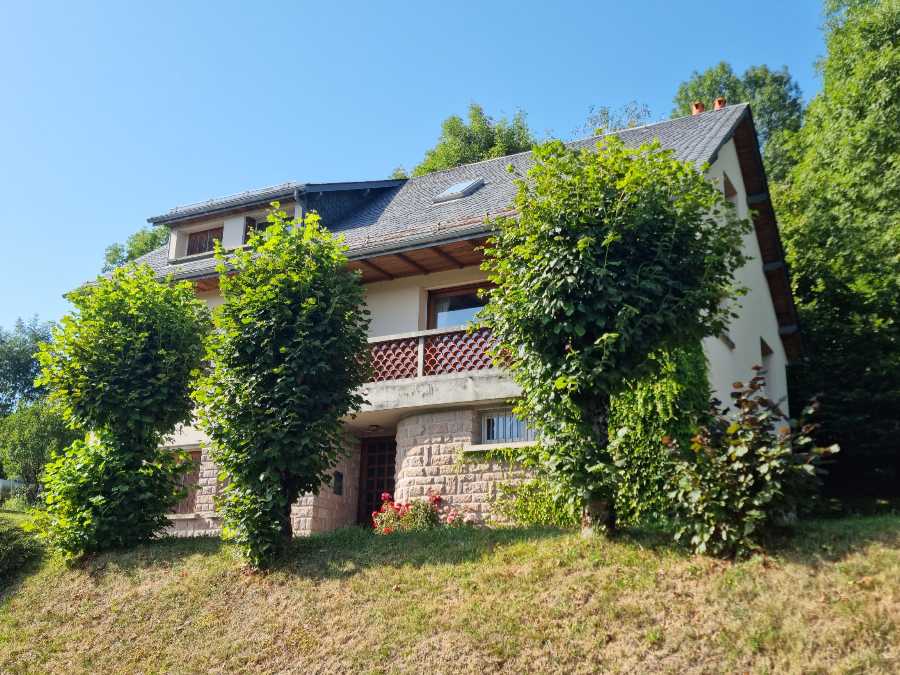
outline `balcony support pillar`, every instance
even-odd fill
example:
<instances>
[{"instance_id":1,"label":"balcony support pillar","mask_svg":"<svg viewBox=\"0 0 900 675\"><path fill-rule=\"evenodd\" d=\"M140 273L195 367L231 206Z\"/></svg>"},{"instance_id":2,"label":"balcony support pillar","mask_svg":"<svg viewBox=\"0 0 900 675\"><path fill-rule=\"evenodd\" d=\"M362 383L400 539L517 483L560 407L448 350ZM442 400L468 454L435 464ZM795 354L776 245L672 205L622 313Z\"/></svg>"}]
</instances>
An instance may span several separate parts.
<instances>
[{"instance_id":1,"label":"balcony support pillar","mask_svg":"<svg viewBox=\"0 0 900 675\"><path fill-rule=\"evenodd\" d=\"M417 354L417 377L423 377L424 373L424 364L425 342L426 336L423 335L418 337Z\"/></svg>"}]
</instances>

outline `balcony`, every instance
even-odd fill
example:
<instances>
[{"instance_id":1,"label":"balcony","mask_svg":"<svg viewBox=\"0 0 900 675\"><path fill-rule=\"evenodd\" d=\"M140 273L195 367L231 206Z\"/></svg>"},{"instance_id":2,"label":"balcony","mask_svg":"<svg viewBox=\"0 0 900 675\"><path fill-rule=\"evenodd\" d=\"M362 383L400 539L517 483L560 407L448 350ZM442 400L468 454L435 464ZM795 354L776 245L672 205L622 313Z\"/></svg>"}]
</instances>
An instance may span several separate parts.
<instances>
[{"instance_id":1,"label":"balcony","mask_svg":"<svg viewBox=\"0 0 900 675\"><path fill-rule=\"evenodd\" d=\"M481 328L469 332L466 328L443 328L369 339L373 373L372 382L378 382L462 373L490 369L494 367L488 352L493 342L489 329Z\"/></svg>"}]
</instances>

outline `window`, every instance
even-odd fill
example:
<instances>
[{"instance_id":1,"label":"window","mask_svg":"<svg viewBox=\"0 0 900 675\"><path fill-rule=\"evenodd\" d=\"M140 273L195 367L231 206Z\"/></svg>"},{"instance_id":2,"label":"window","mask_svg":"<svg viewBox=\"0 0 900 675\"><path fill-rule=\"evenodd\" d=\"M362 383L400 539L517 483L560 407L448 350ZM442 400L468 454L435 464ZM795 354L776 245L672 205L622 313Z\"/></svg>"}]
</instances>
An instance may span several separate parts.
<instances>
[{"instance_id":1,"label":"window","mask_svg":"<svg viewBox=\"0 0 900 675\"><path fill-rule=\"evenodd\" d=\"M534 441L536 437L535 431L528 427L526 423L520 420L513 414L512 409L506 409L486 411L481 415L481 444L492 444L510 442Z\"/></svg>"},{"instance_id":2,"label":"window","mask_svg":"<svg viewBox=\"0 0 900 675\"><path fill-rule=\"evenodd\" d=\"M197 232L193 232L189 234L187 252L188 256L212 251L216 240L221 241L223 234L223 227L219 227Z\"/></svg>"},{"instance_id":3,"label":"window","mask_svg":"<svg viewBox=\"0 0 900 675\"><path fill-rule=\"evenodd\" d=\"M737 190L729 179L728 175L723 173L724 181L724 195L728 201L737 206Z\"/></svg>"},{"instance_id":4,"label":"window","mask_svg":"<svg viewBox=\"0 0 900 675\"><path fill-rule=\"evenodd\" d=\"M244 224L243 243L246 244L251 235L258 229L259 225L256 219L248 216L249 217L245 217Z\"/></svg>"},{"instance_id":5,"label":"window","mask_svg":"<svg viewBox=\"0 0 900 675\"><path fill-rule=\"evenodd\" d=\"M193 451L189 453L191 469L181 477L181 486L187 489L187 495L175 506L174 513L179 514L191 514L195 513L196 507L196 495L198 487L201 456L201 451Z\"/></svg>"},{"instance_id":6,"label":"window","mask_svg":"<svg viewBox=\"0 0 900 675\"><path fill-rule=\"evenodd\" d=\"M484 185L484 180L480 177L459 182L450 186L434 197L432 202L437 203L444 202L465 197L477 191L480 187Z\"/></svg>"},{"instance_id":7,"label":"window","mask_svg":"<svg viewBox=\"0 0 900 675\"><path fill-rule=\"evenodd\" d=\"M333 478L333 482L332 491L335 496L343 496L344 481L343 473L339 471L335 471Z\"/></svg>"},{"instance_id":8,"label":"window","mask_svg":"<svg viewBox=\"0 0 900 675\"><path fill-rule=\"evenodd\" d=\"M487 298L480 298L478 294L479 289L487 287L484 283L446 289L434 290L429 292L428 307L428 329L464 326L475 319L478 311L487 304Z\"/></svg>"}]
</instances>

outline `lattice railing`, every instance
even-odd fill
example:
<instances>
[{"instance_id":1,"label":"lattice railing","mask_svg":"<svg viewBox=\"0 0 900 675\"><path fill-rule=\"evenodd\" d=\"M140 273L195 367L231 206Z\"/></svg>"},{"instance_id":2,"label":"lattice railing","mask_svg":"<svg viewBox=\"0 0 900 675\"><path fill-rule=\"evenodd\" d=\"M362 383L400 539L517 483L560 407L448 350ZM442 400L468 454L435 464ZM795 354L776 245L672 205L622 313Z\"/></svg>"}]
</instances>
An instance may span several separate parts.
<instances>
[{"instance_id":1,"label":"lattice railing","mask_svg":"<svg viewBox=\"0 0 900 675\"><path fill-rule=\"evenodd\" d=\"M416 377L418 373L418 364L419 340L415 336L378 342L370 343L370 350L373 374L372 381L382 381Z\"/></svg>"},{"instance_id":2,"label":"lattice railing","mask_svg":"<svg viewBox=\"0 0 900 675\"><path fill-rule=\"evenodd\" d=\"M370 344L373 372L373 381L380 381L473 371L493 368L493 363L488 351L493 343L489 329L482 328L469 332L465 329L437 329L373 340Z\"/></svg>"}]
</instances>

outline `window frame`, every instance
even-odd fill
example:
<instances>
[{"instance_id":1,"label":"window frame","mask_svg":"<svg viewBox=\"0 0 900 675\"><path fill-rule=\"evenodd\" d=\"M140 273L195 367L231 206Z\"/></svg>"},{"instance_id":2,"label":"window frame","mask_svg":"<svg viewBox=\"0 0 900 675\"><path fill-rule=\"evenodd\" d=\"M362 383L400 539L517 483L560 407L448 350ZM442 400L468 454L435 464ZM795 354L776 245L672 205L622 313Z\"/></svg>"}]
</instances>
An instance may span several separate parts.
<instances>
[{"instance_id":1,"label":"window frame","mask_svg":"<svg viewBox=\"0 0 900 675\"><path fill-rule=\"evenodd\" d=\"M430 330L436 328L437 318L437 313L436 300L470 294L481 289L490 289L496 285L486 280L457 286L442 288L428 290L426 328ZM461 323L460 328L466 325Z\"/></svg>"},{"instance_id":2,"label":"window frame","mask_svg":"<svg viewBox=\"0 0 900 675\"><path fill-rule=\"evenodd\" d=\"M218 226L186 233L188 236L186 244L186 257L208 253L214 251L214 242L217 238L221 243L224 233L224 224ZM192 251L192 241L201 235L206 235L206 245L213 244L208 248L198 251ZM214 232L218 232L218 237L209 235Z\"/></svg>"},{"instance_id":3,"label":"window frame","mask_svg":"<svg viewBox=\"0 0 900 675\"><path fill-rule=\"evenodd\" d=\"M479 410L480 445L490 445L532 443L537 441L537 432L533 428L529 427L527 423L515 416L511 407L504 407ZM487 428L488 420L492 418L495 419L502 418L512 418L517 424L521 425L522 433L520 437L511 437L507 436L499 439L488 439ZM505 427L509 429L509 423L505 422Z\"/></svg>"}]
</instances>

